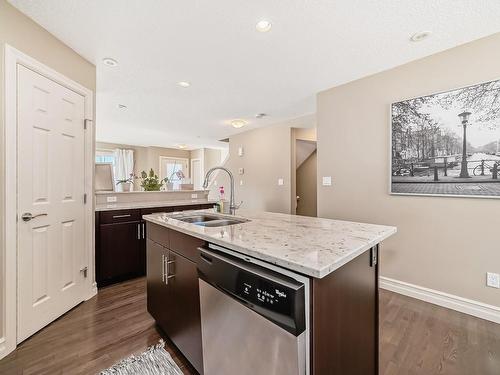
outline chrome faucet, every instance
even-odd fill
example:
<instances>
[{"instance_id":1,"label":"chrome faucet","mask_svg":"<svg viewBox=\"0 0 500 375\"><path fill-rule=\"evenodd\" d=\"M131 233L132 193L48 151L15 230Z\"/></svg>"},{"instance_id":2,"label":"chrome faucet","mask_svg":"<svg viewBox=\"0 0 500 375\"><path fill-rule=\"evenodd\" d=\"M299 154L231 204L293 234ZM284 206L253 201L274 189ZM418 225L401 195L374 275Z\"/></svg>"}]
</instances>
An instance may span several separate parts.
<instances>
[{"instance_id":1,"label":"chrome faucet","mask_svg":"<svg viewBox=\"0 0 500 375\"><path fill-rule=\"evenodd\" d=\"M224 167L220 166L216 166L208 170L205 176L204 182L203 184L203 188L206 189L208 188L210 175L216 170L220 170L224 171L229 175L230 181L230 205L229 210L231 215L235 215L236 210L240 207L242 202L238 205L235 204L234 193L234 179L233 175L230 170Z\"/></svg>"}]
</instances>

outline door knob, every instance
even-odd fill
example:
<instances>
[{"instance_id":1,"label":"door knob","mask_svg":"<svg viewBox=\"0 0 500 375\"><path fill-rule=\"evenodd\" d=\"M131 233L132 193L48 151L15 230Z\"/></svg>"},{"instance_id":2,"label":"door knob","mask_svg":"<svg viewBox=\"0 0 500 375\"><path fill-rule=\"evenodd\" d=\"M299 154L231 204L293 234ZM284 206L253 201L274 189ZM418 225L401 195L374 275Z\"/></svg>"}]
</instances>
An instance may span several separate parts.
<instances>
[{"instance_id":1,"label":"door knob","mask_svg":"<svg viewBox=\"0 0 500 375\"><path fill-rule=\"evenodd\" d=\"M47 214L46 213L38 214L33 216L31 212L30 214L29 212L27 213L23 213L21 217L23 221L27 222L37 217L43 216L47 216Z\"/></svg>"}]
</instances>

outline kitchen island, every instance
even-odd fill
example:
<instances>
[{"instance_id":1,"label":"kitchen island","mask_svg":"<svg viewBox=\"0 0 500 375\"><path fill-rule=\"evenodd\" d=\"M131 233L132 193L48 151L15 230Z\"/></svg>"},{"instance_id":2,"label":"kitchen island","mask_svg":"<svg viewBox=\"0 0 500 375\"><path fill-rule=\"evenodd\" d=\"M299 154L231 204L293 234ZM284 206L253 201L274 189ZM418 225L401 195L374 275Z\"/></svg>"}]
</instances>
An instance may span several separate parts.
<instances>
[{"instance_id":1,"label":"kitchen island","mask_svg":"<svg viewBox=\"0 0 500 375\"><path fill-rule=\"evenodd\" d=\"M298 330L298 324L285 325L278 309L279 296L266 293L263 300L236 296L239 305L249 306L264 317L263 309L269 308L273 321L298 337L298 346L305 345L305 359L299 358L295 371L281 371L284 363L295 363L295 358L278 358L273 373L320 374L378 374L378 283L379 243L396 232L395 227L263 212L241 212L239 217L219 215L211 218L211 210L178 213L144 215L143 219L147 222L147 251L148 309L159 325L200 373L214 374L212 358L214 354L206 343L208 328L203 326L202 317L205 307L200 308L200 289L209 285L204 281L205 265L219 259L226 259L228 264L242 264L242 270L263 269L269 272L268 279L278 279L275 275L296 275L294 282L299 280L305 291L305 317L304 330ZM240 374L253 373L258 374L260 366L253 369L239 367ZM300 305L294 305L295 313L292 320L300 323ZM224 289L226 280L222 277L216 289ZM222 225L227 221L218 219L237 219L233 225ZM261 346L271 345L272 340L262 340ZM221 328L219 335L231 335ZM244 288L252 287L248 281ZM225 357L222 348L220 356Z\"/></svg>"}]
</instances>

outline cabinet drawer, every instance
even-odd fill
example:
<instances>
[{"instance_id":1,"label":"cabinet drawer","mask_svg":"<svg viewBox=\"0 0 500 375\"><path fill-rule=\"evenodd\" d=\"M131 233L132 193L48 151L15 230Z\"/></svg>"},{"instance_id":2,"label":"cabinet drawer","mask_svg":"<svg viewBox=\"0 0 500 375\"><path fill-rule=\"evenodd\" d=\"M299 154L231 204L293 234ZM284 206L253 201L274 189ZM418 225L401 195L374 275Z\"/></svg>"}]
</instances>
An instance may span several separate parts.
<instances>
[{"instance_id":1,"label":"cabinet drawer","mask_svg":"<svg viewBox=\"0 0 500 375\"><path fill-rule=\"evenodd\" d=\"M139 221L141 217L140 214L140 210L137 209L133 210L124 210L104 211L100 212L100 224L110 224L115 223L135 221Z\"/></svg>"},{"instance_id":2,"label":"cabinet drawer","mask_svg":"<svg viewBox=\"0 0 500 375\"><path fill-rule=\"evenodd\" d=\"M197 262L199 253L198 248L204 246L206 242L204 240L193 237L174 230L169 230L170 249L187 258L194 262Z\"/></svg>"},{"instance_id":3,"label":"cabinet drawer","mask_svg":"<svg viewBox=\"0 0 500 375\"><path fill-rule=\"evenodd\" d=\"M148 222L146 222L147 227L146 228L146 233L148 239L157 243L169 249L170 245L169 236L171 232L169 229L159 225Z\"/></svg>"}]
</instances>

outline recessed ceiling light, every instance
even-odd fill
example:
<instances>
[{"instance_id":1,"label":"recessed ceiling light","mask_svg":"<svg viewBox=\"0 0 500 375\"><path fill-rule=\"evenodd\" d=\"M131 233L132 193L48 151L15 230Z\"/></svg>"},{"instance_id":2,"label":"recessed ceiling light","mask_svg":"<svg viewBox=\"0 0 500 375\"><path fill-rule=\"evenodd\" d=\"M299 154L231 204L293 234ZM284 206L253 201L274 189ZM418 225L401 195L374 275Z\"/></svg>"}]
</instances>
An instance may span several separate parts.
<instances>
[{"instance_id":1,"label":"recessed ceiling light","mask_svg":"<svg viewBox=\"0 0 500 375\"><path fill-rule=\"evenodd\" d=\"M270 31L270 30L272 27L272 25L270 21L263 19L264 20L260 20L255 26L257 31L265 33L266 32Z\"/></svg>"},{"instance_id":2,"label":"recessed ceiling light","mask_svg":"<svg viewBox=\"0 0 500 375\"><path fill-rule=\"evenodd\" d=\"M235 128L240 128L248 124L249 123L245 120L241 119L234 119L230 121L231 126L233 126Z\"/></svg>"},{"instance_id":3,"label":"recessed ceiling light","mask_svg":"<svg viewBox=\"0 0 500 375\"><path fill-rule=\"evenodd\" d=\"M432 33L431 31L422 31L414 34L410 37L410 40L413 42L418 42L423 40L429 37Z\"/></svg>"},{"instance_id":4,"label":"recessed ceiling light","mask_svg":"<svg viewBox=\"0 0 500 375\"><path fill-rule=\"evenodd\" d=\"M187 88L190 87L191 83L190 85L190 82L185 81L181 81L177 83L178 85L179 86L183 88Z\"/></svg>"},{"instance_id":5,"label":"recessed ceiling light","mask_svg":"<svg viewBox=\"0 0 500 375\"><path fill-rule=\"evenodd\" d=\"M178 143L177 148L182 149L188 148L187 147L187 145L185 144L179 144Z\"/></svg>"},{"instance_id":6,"label":"recessed ceiling light","mask_svg":"<svg viewBox=\"0 0 500 375\"><path fill-rule=\"evenodd\" d=\"M109 58L105 58L101 61L103 61L104 65L111 67L115 67L119 64L118 63L117 61L113 59L108 57Z\"/></svg>"},{"instance_id":7,"label":"recessed ceiling light","mask_svg":"<svg viewBox=\"0 0 500 375\"><path fill-rule=\"evenodd\" d=\"M122 104L118 104L118 108L121 109L127 109L128 107L126 105Z\"/></svg>"}]
</instances>

